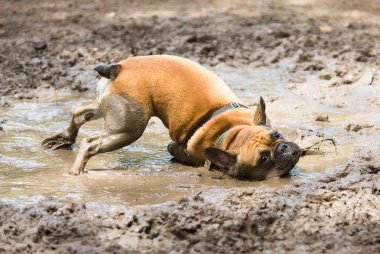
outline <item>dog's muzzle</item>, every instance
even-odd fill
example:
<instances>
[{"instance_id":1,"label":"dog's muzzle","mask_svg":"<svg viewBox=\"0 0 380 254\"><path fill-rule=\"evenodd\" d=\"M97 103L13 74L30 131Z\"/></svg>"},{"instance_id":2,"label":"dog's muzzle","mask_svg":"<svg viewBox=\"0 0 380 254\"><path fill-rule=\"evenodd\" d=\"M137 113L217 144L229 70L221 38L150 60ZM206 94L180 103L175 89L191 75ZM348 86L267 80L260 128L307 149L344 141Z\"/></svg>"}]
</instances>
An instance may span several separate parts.
<instances>
[{"instance_id":1,"label":"dog's muzzle","mask_svg":"<svg viewBox=\"0 0 380 254\"><path fill-rule=\"evenodd\" d=\"M301 155L301 151L300 147L296 144L292 142L281 142L276 145L274 151L274 158L276 170L280 171L279 172L279 176L281 177L286 175L297 163Z\"/></svg>"}]
</instances>

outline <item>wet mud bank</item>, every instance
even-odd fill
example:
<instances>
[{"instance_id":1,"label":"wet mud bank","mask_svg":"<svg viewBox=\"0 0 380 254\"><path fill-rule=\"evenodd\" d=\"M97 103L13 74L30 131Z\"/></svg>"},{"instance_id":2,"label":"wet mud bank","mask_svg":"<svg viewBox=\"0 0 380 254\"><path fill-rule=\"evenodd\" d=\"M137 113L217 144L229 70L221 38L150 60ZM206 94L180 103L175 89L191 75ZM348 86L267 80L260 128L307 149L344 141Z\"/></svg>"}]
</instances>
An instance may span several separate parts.
<instances>
[{"instance_id":1,"label":"wet mud bank","mask_svg":"<svg viewBox=\"0 0 380 254\"><path fill-rule=\"evenodd\" d=\"M154 206L127 207L96 204L86 204L78 202L64 203L56 199L45 198L39 202L17 207L10 205L0 204L0 239L2 243L0 250L7 252L31 252L51 250L61 253L77 252L82 253L88 252L99 253L110 252L123 254L126 250L138 253L143 252L152 253L172 251L183 253L190 252L204 252L223 253L240 252L244 253L261 252L356 253L377 253L380 249L380 198L380 165L361 161L342 166L324 174L313 182L301 183L278 190L263 187L257 188L234 189L222 195L215 193L199 193L177 201Z\"/></svg>"},{"instance_id":2,"label":"wet mud bank","mask_svg":"<svg viewBox=\"0 0 380 254\"><path fill-rule=\"evenodd\" d=\"M104 5L101 1L0 1L0 145L0 253L18 253L52 251L59 253L85 253L166 252L170 250L181 253L191 252L242 253L252 252L367 253L380 253L380 141L379 137L380 119L378 111L380 104L380 26L378 1L236 1L196 2L169 1L158 4L154 1L113 1ZM212 177L201 170L170 165L163 153L168 140L154 122L150 124L147 138L127 150L133 159L121 159L125 151L105 155L94 161L88 174L81 178L68 178L64 171L72 161L75 153L45 153L38 148L42 135L60 130L74 104L52 101L57 96L87 96L94 93L96 78L92 68L100 63L111 63L131 56L147 54L173 54L193 59L209 67L224 79L244 102L253 108L260 94L266 99L272 124L288 135L293 131L301 143L312 140L304 137L314 136L318 140L332 137L337 141L335 150L327 145L300 161L301 174L278 186L220 181L224 188L199 188L193 183L173 184L173 176L188 180L190 176L201 181ZM140 199L146 178L158 180L157 176L168 180L176 193L180 187L181 195L158 198L154 195ZM134 194L141 202L119 202L137 188L122 188L135 176L142 181ZM79 186L80 193L90 193L84 198L67 194ZM98 126L91 126L82 133L87 136L99 130ZM47 99L50 108L29 104ZM62 167L44 166L50 155L54 164ZM24 198L22 192L32 192L34 199ZM106 202L108 197L116 197L112 203ZM34 122L44 123L30 129ZM102 168L113 169L104 174ZM192 191L182 191L190 186Z\"/></svg>"},{"instance_id":3,"label":"wet mud bank","mask_svg":"<svg viewBox=\"0 0 380 254\"><path fill-rule=\"evenodd\" d=\"M336 85L353 83L357 76L357 69L361 63L378 65L380 56L378 16L380 9L377 1L342 1L332 2L320 0L286 1L223 1L205 3L201 0L188 3L169 1L158 5L155 1L114 1L110 4L85 0L52 2L46 1L29 2L30 1L2 1L0 25L0 64L1 72L0 95L12 96L23 99L39 97L35 89L44 88L52 88L65 89L83 92L93 88L94 84L92 68L100 63L111 63L136 55L161 54L171 54L191 58L203 64L212 66L222 62L237 65L241 64L259 66L275 65L288 58L296 58L297 62L292 71L302 70L308 73L319 72L322 79L332 80L339 79ZM340 65L337 70L329 68L330 59Z\"/></svg>"}]
</instances>

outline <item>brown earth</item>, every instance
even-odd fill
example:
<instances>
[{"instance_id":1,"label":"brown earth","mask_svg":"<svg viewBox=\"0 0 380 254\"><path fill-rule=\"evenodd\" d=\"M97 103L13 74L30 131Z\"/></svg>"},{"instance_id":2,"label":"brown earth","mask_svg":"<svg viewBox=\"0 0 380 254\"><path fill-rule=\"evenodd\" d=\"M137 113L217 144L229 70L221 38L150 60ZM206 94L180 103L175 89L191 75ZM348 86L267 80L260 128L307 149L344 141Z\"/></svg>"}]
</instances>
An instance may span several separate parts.
<instances>
[{"instance_id":1,"label":"brown earth","mask_svg":"<svg viewBox=\"0 0 380 254\"><path fill-rule=\"evenodd\" d=\"M380 1L322 1L318 0L260 1L193 1L186 3L179 1L158 2L154 1L2 1L0 12L0 106L9 106L9 98L26 99L40 96L40 88L68 89L78 92L93 91L94 73L91 69L97 64L114 62L130 56L152 54L172 54L188 57L210 66L222 63L238 66L246 65L275 67L283 61L293 60L289 72L293 83L301 83L306 76L314 75L326 82L330 82L329 88L340 99L345 98L340 87L352 85L362 77L364 69L374 70L366 85L376 88L380 85L378 73L380 52ZM118 253L133 252L165 253L171 250L175 252L228 253L234 252L359 253L380 253L380 175L378 126L357 127L346 130L360 135L366 140L373 138L367 149L358 151L356 157L340 166L313 179L279 189L265 187L230 190L227 196L219 196L214 193L203 193L178 201L155 206L133 207L66 203L56 199L46 198L39 202L20 205L0 201L0 252L13 253L49 252L68 253ZM362 99L364 108L378 117L379 101ZM337 108L349 106L337 103Z\"/></svg>"},{"instance_id":2,"label":"brown earth","mask_svg":"<svg viewBox=\"0 0 380 254\"><path fill-rule=\"evenodd\" d=\"M305 253L378 253L380 249L380 183L380 165L366 162L349 164L329 173L312 183L302 183L277 190L269 188L255 188L239 190L233 190L225 197L215 197L215 193L200 194L174 202L157 206L139 207L112 206L102 205L86 207L83 203L63 203L58 200L46 198L38 203L27 205L21 208L4 204L0 206L0 240L2 244L0 250L7 253L25 253L51 251L62 253L121 253L130 252L165 253L170 250L175 252L226 253L248 253L257 252L284 253L288 252Z\"/></svg>"},{"instance_id":3,"label":"brown earth","mask_svg":"<svg viewBox=\"0 0 380 254\"><path fill-rule=\"evenodd\" d=\"M318 59L321 56L332 58L345 65L360 63L378 64L380 55L378 15L380 8L378 1L336 1L288 1L211 1L207 4L202 1L192 1L188 3L173 1L158 4L154 1L113 1L105 3L89 1L24 1L1 1L2 7L0 11L0 69L0 95L15 95L20 98L36 96L28 92L39 87L69 88L80 91L85 91L92 87L94 72L90 69L101 62L110 63L136 55L159 54L172 54L191 58L208 65L214 65L222 62L237 64L273 65L285 58L297 57L297 63L294 67L295 71L301 68L308 72L318 72L326 68L325 63ZM343 78L341 82L349 84L352 80L344 76L348 70L343 68L333 73L321 73L321 79L330 79L336 76ZM311 2L306 5L290 5L291 2Z\"/></svg>"}]
</instances>

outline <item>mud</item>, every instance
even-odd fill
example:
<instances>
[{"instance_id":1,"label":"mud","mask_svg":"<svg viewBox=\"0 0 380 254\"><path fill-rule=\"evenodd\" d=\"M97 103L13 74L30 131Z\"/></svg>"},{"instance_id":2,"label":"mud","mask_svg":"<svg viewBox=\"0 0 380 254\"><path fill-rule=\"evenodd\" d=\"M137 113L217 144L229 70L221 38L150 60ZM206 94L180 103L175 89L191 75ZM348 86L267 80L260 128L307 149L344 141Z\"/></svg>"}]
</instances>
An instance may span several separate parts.
<instances>
[{"instance_id":1,"label":"mud","mask_svg":"<svg viewBox=\"0 0 380 254\"><path fill-rule=\"evenodd\" d=\"M226 197L216 193L200 193L181 200L156 206L138 207L112 206L97 204L86 204L78 202L64 203L56 199L45 198L39 202L18 207L3 204L0 209L1 229L0 239L3 244L0 248L5 252L31 252L54 251L61 253L100 253L109 252L113 253L140 252L154 253L171 251L178 252L248 253L257 252L284 253L288 252L339 253L377 253L380 249L380 216L379 212L380 202L379 196L380 190L380 164L354 162L322 176L314 182L302 183L276 190L269 188L249 188L241 190L231 190Z\"/></svg>"},{"instance_id":2,"label":"mud","mask_svg":"<svg viewBox=\"0 0 380 254\"><path fill-rule=\"evenodd\" d=\"M7 184L9 174L14 174L14 183L20 177L31 177L31 185L40 196L22 199L24 181L0 193L0 252L13 253L40 252L77 253L174 252L229 253L233 252L320 253L380 253L380 157L379 118L380 94L379 62L380 52L380 4L377 0L353 1L294 0L274 1L193 1L186 3L179 1L113 1L105 3L94 1L20 1L0 1L0 100L1 184ZM43 131L56 131L58 124L27 132L27 136L15 138L18 131L32 122L46 120L20 115L21 122L15 122L11 110L18 110L19 101L40 103L63 95L78 96L94 94L95 74L91 69L99 63L111 63L131 56L148 54L175 54L199 61L223 77L243 101L252 107L260 94L266 99L272 124L305 146L323 138L335 138L337 148L323 144L299 162L299 175L280 187L265 183L245 186L226 184L224 189L203 188L163 199L153 196L159 202L126 203L106 202L107 192L100 198L96 195L98 186L112 184L112 177L100 184L88 185L84 189L90 193L89 199L50 193L33 180L46 174L46 186L59 186L61 180L54 173L61 174L63 184L69 182L61 167L51 172L44 170L28 172L35 157L26 158L16 167L13 161L4 159L7 153L18 145L20 157L26 152L46 161L51 155L43 153L32 145ZM182 176L211 177L188 167ZM108 195L114 196L122 186L120 180ZM139 151L135 154L148 159L151 154ZM93 166L87 177L99 176ZM134 160L131 165L141 164L143 160ZM69 109L56 111L63 116ZM33 142L26 146L24 139ZM159 177L168 177L164 171ZM95 131L90 128L85 135ZM37 105L32 110L42 109Z\"/></svg>"},{"instance_id":3,"label":"mud","mask_svg":"<svg viewBox=\"0 0 380 254\"><path fill-rule=\"evenodd\" d=\"M140 4L134 1L115 1L111 4L94 3L93 1L61 1L55 2L43 1L31 2L21 1L2 1L0 28L0 38L2 46L0 50L1 86L0 95L14 95L18 98L30 98L38 95L25 92L40 88L64 88L79 91L86 91L93 86L94 80L91 68L100 63L114 62L135 55L158 54L173 54L191 58L207 65L215 65L221 62L227 62L231 64L275 65L286 58L295 58L298 62L292 67L294 71L301 70L307 73L319 72L322 79L332 80L331 84L337 86L354 83L360 73L360 63L378 63L379 53L378 13L379 7L377 1L359 1L341 1L329 3L329 1L222 1L206 3L199 1L183 4L172 0L159 5L153 1L146 1ZM339 64L337 70L329 70L326 57Z\"/></svg>"}]
</instances>

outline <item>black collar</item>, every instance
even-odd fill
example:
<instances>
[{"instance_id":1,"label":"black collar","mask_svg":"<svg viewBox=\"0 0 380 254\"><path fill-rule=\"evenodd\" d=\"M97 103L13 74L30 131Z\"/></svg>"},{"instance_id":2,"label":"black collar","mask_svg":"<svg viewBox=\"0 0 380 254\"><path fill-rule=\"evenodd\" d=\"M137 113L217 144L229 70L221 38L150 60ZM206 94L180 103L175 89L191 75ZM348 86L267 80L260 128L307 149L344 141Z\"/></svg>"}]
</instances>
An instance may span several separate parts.
<instances>
[{"instance_id":1,"label":"black collar","mask_svg":"<svg viewBox=\"0 0 380 254\"><path fill-rule=\"evenodd\" d=\"M196 131L200 128L207 122L212 119L226 111L233 109L242 107L243 108L248 108L248 107L242 104L235 102L233 102L229 104L218 109L214 111L212 111L207 114L197 122L197 123L191 130L186 137L184 143L187 143L189 139L193 136Z\"/></svg>"}]
</instances>

